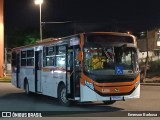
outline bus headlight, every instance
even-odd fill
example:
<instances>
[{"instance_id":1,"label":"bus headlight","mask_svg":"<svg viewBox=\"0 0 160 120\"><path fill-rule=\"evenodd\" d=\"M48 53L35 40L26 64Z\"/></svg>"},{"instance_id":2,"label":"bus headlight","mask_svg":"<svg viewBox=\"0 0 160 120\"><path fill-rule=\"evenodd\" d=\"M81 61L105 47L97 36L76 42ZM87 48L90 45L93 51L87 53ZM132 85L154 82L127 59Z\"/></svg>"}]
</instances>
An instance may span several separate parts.
<instances>
[{"instance_id":1,"label":"bus headlight","mask_svg":"<svg viewBox=\"0 0 160 120\"><path fill-rule=\"evenodd\" d=\"M140 83L140 81L137 81L135 84L135 88L137 88Z\"/></svg>"}]
</instances>

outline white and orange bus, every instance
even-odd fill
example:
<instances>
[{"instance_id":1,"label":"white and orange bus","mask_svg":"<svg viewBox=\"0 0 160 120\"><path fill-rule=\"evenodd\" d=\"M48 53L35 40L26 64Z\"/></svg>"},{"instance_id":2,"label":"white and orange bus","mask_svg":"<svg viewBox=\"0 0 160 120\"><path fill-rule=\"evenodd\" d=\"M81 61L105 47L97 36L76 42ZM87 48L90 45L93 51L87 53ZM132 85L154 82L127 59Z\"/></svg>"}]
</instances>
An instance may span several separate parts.
<instances>
[{"instance_id":1,"label":"white and orange bus","mask_svg":"<svg viewBox=\"0 0 160 120\"><path fill-rule=\"evenodd\" d=\"M22 88L27 93L33 92L34 93L41 94L58 98L59 102L64 105L69 105L73 101L79 102L98 101L102 101L106 104L111 104L116 101L129 99L136 98L140 98L140 74L138 62L138 51L137 47L136 38L132 35L126 33L110 32L94 32L90 33L83 33L61 38L49 38L35 44L19 47L12 49L12 84L18 88Z\"/></svg>"}]
</instances>

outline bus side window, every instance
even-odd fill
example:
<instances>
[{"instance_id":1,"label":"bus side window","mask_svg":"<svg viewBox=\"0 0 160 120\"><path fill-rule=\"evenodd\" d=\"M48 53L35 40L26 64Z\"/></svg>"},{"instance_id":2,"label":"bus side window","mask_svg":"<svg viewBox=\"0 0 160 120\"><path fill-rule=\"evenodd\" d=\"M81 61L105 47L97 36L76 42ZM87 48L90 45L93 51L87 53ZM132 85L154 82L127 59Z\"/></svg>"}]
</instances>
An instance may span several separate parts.
<instances>
[{"instance_id":1,"label":"bus side window","mask_svg":"<svg viewBox=\"0 0 160 120\"><path fill-rule=\"evenodd\" d=\"M34 66L34 50L27 50L27 66Z\"/></svg>"},{"instance_id":2,"label":"bus side window","mask_svg":"<svg viewBox=\"0 0 160 120\"><path fill-rule=\"evenodd\" d=\"M73 52L74 51L68 53L68 62L67 66L69 67L73 66Z\"/></svg>"},{"instance_id":3,"label":"bus side window","mask_svg":"<svg viewBox=\"0 0 160 120\"><path fill-rule=\"evenodd\" d=\"M56 67L60 67L65 68L66 62L66 46L57 46L56 49Z\"/></svg>"},{"instance_id":4,"label":"bus side window","mask_svg":"<svg viewBox=\"0 0 160 120\"><path fill-rule=\"evenodd\" d=\"M21 51L21 66L26 66L27 62L27 52L25 51Z\"/></svg>"},{"instance_id":5,"label":"bus side window","mask_svg":"<svg viewBox=\"0 0 160 120\"><path fill-rule=\"evenodd\" d=\"M54 66L55 64L55 53L54 46L50 46L48 47L44 47L43 50L43 64L44 68L46 66Z\"/></svg>"},{"instance_id":6,"label":"bus side window","mask_svg":"<svg viewBox=\"0 0 160 120\"><path fill-rule=\"evenodd\" d=\"M11 63L12 67L12 70L15 74L16 71L17 63L16 60L17 62L16 58L17 60L16 53L17 52L12 52L12 59Z\"/></svg>"},{"instance_id":7,"label":"bus side window","mask_svg":"<svg viewBox=\"0 0 160 120\"><path fill-rule=\"evenodd\" d=\"M78 55L79 49L74 50L76 51L75 56L76 56L75 59L75 65L78 66L79 66L80 62L79 64Z\"/></svg>"},{"instance_id":8,"label":"bus side window","mask_svg":"<svg viewBox=\"0 0 160 120\"><path fill-rule=\"evenodd\" d=\"M43 67L47 66L46 65L46 47L43 47Z\"/></svg>"},{"instance_id":9,"label":"bus side window","mask_svg":"<svg viewBox=\"0 0 160 120\"><path fill-rule=\"evenodd\" d=\"M16 62L16 53L14 51L12 54L12 66L16 66L17 65Z\"/></svg>"}]
</instances>

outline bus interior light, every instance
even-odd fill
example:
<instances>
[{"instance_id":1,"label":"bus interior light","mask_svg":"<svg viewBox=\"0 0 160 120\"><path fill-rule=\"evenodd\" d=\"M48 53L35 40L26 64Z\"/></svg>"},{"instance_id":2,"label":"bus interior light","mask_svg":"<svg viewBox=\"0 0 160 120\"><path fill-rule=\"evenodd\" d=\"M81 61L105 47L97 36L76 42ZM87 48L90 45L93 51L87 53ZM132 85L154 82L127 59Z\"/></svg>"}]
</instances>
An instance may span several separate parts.
<instances>
[{"instance_id":1,"label":"bus interior light","mask_svg":"<svg viewBox=\"0 0 160 120\"><path fill-rule=\"evenodd\" d=\"M62 73L62 71L58 70L53 71L56 73Z\"/></svg>"},{"instance_id":2,"label":"bus interior light","mask_svg":"<svg viewBox=\"0 0 160 120\"><path fill-rule=\"evenodd\" d=\"M65 63L65 61L61 60L57 62L59 63L57 64L64 65Z\"/></svg>"}]
</instances>

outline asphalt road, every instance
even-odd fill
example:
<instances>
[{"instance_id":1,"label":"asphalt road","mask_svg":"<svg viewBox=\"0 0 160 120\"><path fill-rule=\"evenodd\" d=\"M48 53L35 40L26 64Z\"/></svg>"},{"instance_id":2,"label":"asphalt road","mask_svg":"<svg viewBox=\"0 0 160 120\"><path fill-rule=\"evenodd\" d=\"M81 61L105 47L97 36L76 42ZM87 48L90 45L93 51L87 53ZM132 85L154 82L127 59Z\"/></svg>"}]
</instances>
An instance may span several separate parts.
<instances>
[{"instance_id":1,"label":"asphalt road","mask_svg":"<svg viewBox=\"0 0 160 120\"><path fill-rule=\"evenodd\" d=\"M124 101L119 101L112 105L107 106L101 103L93 103L77 104L71 107L69 107L59 106L56 99L49 97L41 95L33 95L29 96L25 94L23 90L19 89L16 88L9 83L0 83L0 111L19 111L23 112L24 111L48 111L50 114L55 113L57 117L58 116L75 116L81 117L80 116L85 117L89 115L89 117L91 116L95 117L94 116L98 117L106 115L113 116L123 114L127 115L129 113L133 113L137 111L144 111L148 113L152 111L160 111L160 86L141 86L141 98L139 99L135 99ZM160 116L160 112L156 114ZM57 112L57 111L61 111L62 112ZM53 112L49 112L49 111L51 111ZM73 112L77 111L76 112L76 113Z\"/></svg>"}]
</instances>

